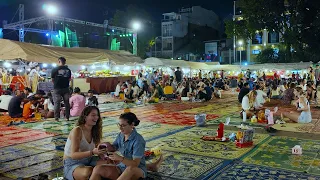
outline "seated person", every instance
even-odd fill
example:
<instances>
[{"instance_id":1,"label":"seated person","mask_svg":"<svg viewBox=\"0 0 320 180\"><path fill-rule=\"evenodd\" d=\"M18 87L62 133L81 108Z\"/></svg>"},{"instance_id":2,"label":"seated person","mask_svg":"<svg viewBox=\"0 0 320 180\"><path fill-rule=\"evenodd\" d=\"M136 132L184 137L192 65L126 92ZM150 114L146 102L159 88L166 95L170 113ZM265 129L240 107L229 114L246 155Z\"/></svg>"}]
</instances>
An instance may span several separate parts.
<instances>
[{"instance_id":1,"label":"seated person","mask_svg":"<svg viewBox=\"0 0 320 180\"><path fill-rule=\"evenodd\" d=\"M164 96L163 88L162 87L160 83L159 83L156 85L159 95L160 98Z\"/></svg>"},{"instance_id":2,"label":"seated person","mask_svg":"<svg viewBox=\"0 0 320 180\"><path fill-rule=\"evenodd\" d=\"M20 96L22 94L20 90L18 89L17 88L14 92L13 96Z\"/></svg>"},{"instance_id":3,"label":"seated person","mask_svg":"<svg viewBox=\"0 0 320 180\"><path fill-rule=\"evenodd\" d=\"M54 116L54 104L52 94L49 92L47 95L47 97L44 102L43 104L44 106L44 117L47 118L53 118Z\"/></svg>"},{"instance_id":4,"label":"seated person","mask_svg":"<svg viewBox=\"0 0 320 180\"><path fill-rule=\"evenodd\" d=\"M82 94L81 96L81 92L80 88L76 87L74 89L74 94L72 96L69 101L70 103L70 115L74 117L76 116L80 116L81 114L81 113L85 107L86 99Z\"/></svg>"},{"instance_id":5,"label":"seated person","mask_svg":"<svg viewBox=\"0 0 320 180\"><path fill-rule=\"evenodd\" d=\"M181 96L183 89L185 88L181 82L180 84L179 82L178 87L176 91L176 94Z\"/></svg>"},{"instance_id":6,"label":"seated person","mask_svg":"<svg viewBox=\"0 0 320 180\"><path fill-rule=\"evenodd\" d=\"M38 103L39 98L34 96L31 96L29 99L29 103L28 101L25 105L24 103L23 110L23 118L28 119L28 118L32 118L36 115L34 115L34 111L37 109Z\"/></svg>"},{"instance_id":7,"label":"seated person","mask_svg":"<svg viewBox=\"0 0 320 180\"><path fill-rule=\"evenodd\" d=\"M121 88L122 84L119 80L118 83L116 87L114 95L117 97L118 97L121 90Z\"/></svg>"},{"instance_id":8,"label":"seated person","mask_svg":"<svg viewBox=\"0 0 320 180\"><path fill-rule=\"evenodd\" d=\"M296 102L295 104L298 112L292 111L288 113L283 113L283 116L288 118L293 121L299 123L309 123L313 120L312 119L310 108L310 105L305 95L305 94L304 90L300 87L297 87L295 90L295 95L299 98Z\"/></svg>"},{"instance_id":9,"label":"seated person","mask_svg":"<svg viewBox=\"0 0 320 180\"><path fill-rule=\"evenodd\" d=\"M225 90L225 85L223 81L222 80L221 78L216 85L217 88Z\"/></svg>"},{"instance_id":10,"label":"seated person","mask_svg":"<svg viewBox=\"0 0 320 180\"><path fill-rule=\"evenodd\" d=\"M316 102L317 97L317 93L315 92L317 92L315 87L312 87L314 86L310 83L308 84L307 85L307 92L306 90L307 94L307 97L308 101L312 104Z\"/></svg>"},{"instance_id":11,"label":"seated person","mask_svg":"<svg viewBox=\"0 0 320 180\"><path fill-rule=\"evenodd\" d=\"M113 149L118 151L120 153L110 152L109 158L112 162L109 164L103 164L98 163L98 165L94 167L90 180L94 180L103 178L110 179L125 179L123 180L146 178L147 176L147 170L152 171L157 171L162 161L162 156L154 163L150 164L146 164L144 154L146 143L143 137L137 132L136 127L140 122L137 118L135 114L128 112L130 113L125 113L120 116L118 125L121 131L118 135L112 145ZM117 164L113 162L120 162ZM86 154L90 154L87 151Z\"/></svg>"},{"instance_id":12,"label":"seated person","mask_svg":"<svg viewBox=\"0 0 320 180\"><path fill-rule=\"evenodd\" d=\"M257 107L256 109L255 105L257 94L257 93L254 89L252 92L251 90L248 94L243 97L242 102L242 111L247 113L246 114L247 118L251 118L254 114L255 116L256 110L260 109Z\"/></svg>"},{"instance_id":13,"label":"seated person","mask_svg":"<svg viewBox=\"0 0 320 180\"><path fill-rule=\"evenodd\" d=\"M201 100L209 101L212 97L212 92L209 86L203 87L205 86L201 86L200 88L199 86L198 93L198 98Z\"/></svg>"},{"instance_id":14,"label":"seated person","mask_svg":"<svg viewBox=\"0 0 320 180\"><path fill-rule=\"evenodd\" d=\"M97 97L93 95L93 90L89 90L88 93L88 99L86 101L86 106L98 106L99 102L98 104L98 100Z\"/></svg>"},{"instance_id":15,"label":"seated person","mask_svg":"<svg viewBox=\"0 0 320 180\"><path fill-rule=\"evenodd\" d=\"M25 98L29 98L29 97L33 96L33 94L31 88L27 87L25 89L24 87L23 93L24 91Z\"/></svg>"},{"instance_id":16,"label":"seated person","mask_svg":"<svg viewBox=\"0 0 320 180\"><path fill-rule=\"evenodd\" d=\"M125 102L134 102L134 98L135 99L133 95L134 93L133 89L132 88L132 84L129 84L128 87L125 92Z\"/></svg>"},{"instance_id":17,"label":"seated person","mask_svg":"<svg viewBox=\"0 0 320 180\"><path fill-rule=\"evenodd\" d=\"M238 98L238 100L241 104L242 102L243 97L249 93L250 92L249 85L248 83L244 83L244 84L239 93Z\"/></svg>"},{"instance_id":18,"label":"seated person","mask_svg":"<svg viewBox=\"0 0 320 180\"><path fill-rule=\"evenodd\" d=\"M171 85L167 82L164 88L164 96L167 98L174 98L175 96L174 95L173 88L174 87L170 86Z\"/></svg>"},{"instance_id":19,"label":"seated person","mask_svg":"<svg viewBox=\"0 0 320 180\"><path fill-rule=\"evenodd\" d=\"M140 89L136 81L134 81L132 85L133 95L134 98L137 98L138 97L140 93Z\"/></svg>"},{"instance_id":20,"label":"seated person","mask_svg":"<svg viewBox=\"0 0 320 180\"><path fill-rule=\"evenodd\" d=\"M9 91L5 91L3 95L0 96L0 112L7 112L8 110L9 104L11 100L13 97L14 96L11 96Z\"/></svg>"},{"instance_id":21,"label":"seated person","mask_svg":"<svg viewBox=\"0 0 320 180\"><path fill-rule=\"evenodd\" d=\"M206 91L206 96L208 96L204 99L207 101L211 100L212 96L212 91L210 87L210 85L207 81L205 84L204 90Z\"/></svg>"},{"instance_id":22,"label":"seated person","mask_svg":"<svg viewBox=\"0 0 320 180\"><path fill-rule=\"evenodd\" d=\"M256 89L255 87L257 94L256 100L255 104L256 102L255 106L258 107L262 107L265 102L265 98L267 98L267 94L263 91L259 85L256 85Z\"/></svg>"},{"instance_id":23,"label":"seated person","mask_svg":"<svg viewBox=\"0 0 320 180\"><path fill-rule=\"evenodd\" d=\"M15 118L22 117L23 107L22 109L23 105L22 104L24 99L22 95L21 95L13 97L11 100L10 100L8 108L8 112L10 117Z\"/></svg>"},{"instance_id":24,"label":"seated person","mask_svg":"<svg viewBox=\"0 0 320 180\"><path fill-rule=\"evenodd\" d=\"M292 102L295 98L294 90L296 86L295 83L291 83L289 88L285 90L283 94L282 103L287 105L291 105Z\"/></svg>"},{"instance_id":25,"label":"seated person","mask_svg":"<svg viewBox=\"0 0 320 180\"><path fill-rule=\"evenodd\" d=\"M281 99L282 97L280 94L280 88L274 83L272 86L271 91L271 95L270 93L271 99Z\"/></svg>"},{"instance_id":26,"label":"seated person","mask_svg":"<svg viewBox=\"0 0 320 180\"><path fill-rule=\"evenodd\" d=\"M119 176L118 172L120 171L119 166L116 166L115 162L120 162L122 159L119 161L112 159L115 155L106 160L99 160L98 156L103 155L107 153L106 149L99 149L99 144L101 143L102 127L102 120L100 116L100 112L98 108L94 106L87 106L83 111L77 122L77 126L71 130L64 148L63 164L64 168L64 178L69 180L78 179L89 179L90 175L92 179L99 179L101 176L106 177L115 177L111 179L115 179ZM150 171L157 171L159 168L162 161L162 156L154 163L150 164L146 164L146 169ZM121 131L123 130L126 138L130 127L129 125L125 126L124 122L120 126ZM116 146L123 154L122 146ZM126 161L128 162L131 160L123 160L121 163L127 165ZM112 147L107 147L108 151L112 151L109 149L116 149ZM92 175L92 173L94 166L96 166L94 171ZM137 150L134 150L133 153L137 153ZM134 144L140 146L143 144L138 144ZM130 130L134 131L133 129Z\"/></svg>"},{"instance_id":27,"label":"seated person","mask_svg":"<svg viewBox=\"0 0 320 180\"><path fill-rule=\"evenodd\" d=\"M159 93L157 88L155 84L153 82L150 87L151 92L151 96L149 102L155 102L155 99L159 99Z\"/></svg>"}]
</instances>

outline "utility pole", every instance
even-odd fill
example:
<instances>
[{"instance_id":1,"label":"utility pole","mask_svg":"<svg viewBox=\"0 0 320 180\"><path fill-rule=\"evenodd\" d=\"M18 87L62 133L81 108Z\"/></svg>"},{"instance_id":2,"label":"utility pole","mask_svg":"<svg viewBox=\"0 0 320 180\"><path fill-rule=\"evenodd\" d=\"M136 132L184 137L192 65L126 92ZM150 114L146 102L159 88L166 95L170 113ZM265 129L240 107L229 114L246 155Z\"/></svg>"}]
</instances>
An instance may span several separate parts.
<instances>
[{"instance_id":1,"label":"utility pole","mask_svg":"<svg viewBox=\"0 0 320 180\"><path fill-rule=\"evenodd\" d=\"M233 41L233 48L234 62L236 62L236 40L235 31L235 27L233 30L234 34ZM233 20L234 24L235 22L236 18L235 20L236 10L236 1L234 1L234 13Z\"/></svg>"}]
</instances>

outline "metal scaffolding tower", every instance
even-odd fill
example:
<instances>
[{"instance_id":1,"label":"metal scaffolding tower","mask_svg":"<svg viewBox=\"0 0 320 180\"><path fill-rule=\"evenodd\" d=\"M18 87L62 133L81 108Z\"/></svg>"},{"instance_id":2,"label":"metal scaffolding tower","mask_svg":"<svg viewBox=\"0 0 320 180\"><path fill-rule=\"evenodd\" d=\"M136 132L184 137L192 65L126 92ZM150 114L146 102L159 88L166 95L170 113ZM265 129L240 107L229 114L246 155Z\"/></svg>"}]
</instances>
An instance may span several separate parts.
<instances>
[{"instance_id":1,"label":"metal scaffolding tower","mask_svg":"<svg viewBox=\"0 0 320 180\"><path fill-rule=\"evenodd\" d=\"M108 24L108 20L105 20L103 24L94 23L70 18L66 18L57 16L44 16L25 20L24 17L24 5L20 3L19 8L19 21L14 23L6 24L3 25L3 29L18 30L19 32L19 40L20 42L24 42L24 37L27 32L43 33L44 34L51 33L49 34L56 33L56 34L59 32L55 32L53 28L53 25L55 21L60 21L66 23L73 23L78 24L95 27L102 28L104 29L104 32L107 32L108 30L124 32L125 33L132 33L133 35L133 54L137 55L137 36L136 32L132 29L125 28L121 27L111 26ZM46 21L48 25L46 29L42 29L30 28L33 23L39 22L43 22ZM47 43L51 44L51 39L49 38ZM27 29L26 26L30 26Z\"/></svg>"}]
</instances>

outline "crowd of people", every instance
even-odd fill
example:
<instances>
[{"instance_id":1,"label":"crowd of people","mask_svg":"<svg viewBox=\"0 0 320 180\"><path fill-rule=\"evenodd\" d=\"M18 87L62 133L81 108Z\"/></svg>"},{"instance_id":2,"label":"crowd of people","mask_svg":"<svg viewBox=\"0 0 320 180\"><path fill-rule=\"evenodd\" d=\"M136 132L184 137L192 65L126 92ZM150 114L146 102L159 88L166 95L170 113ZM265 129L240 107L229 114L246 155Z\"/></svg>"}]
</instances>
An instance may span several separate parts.
<instances>
[{"instance_id":1,"label":"crowd of people","mask_svg":"<svg viewBox=\"0 0 320 180\"><path fill-rule=\"evenodd\" d=\"M21 92L18 88L14 91L9 87L0 97L0 112L8 112L9 116L13 118L18 118L22 117L26 119L35 117L38 112L42 117L47 118L55 118L55 120L66 117L68 121L70 116L74 117L79 116L83 110L87 106L98 106L98 100L93 94L93 90L89 90L87 96L82 93L81 92L80 88L76 87L72 90L70 90L70 85L71 73L70 69L65 65L66 61L62 56L59 60L59 66L52 71L52 77L54 84L54 90L46 94L43 90L39 90L34 94L31 88L27 87Z\"/></svg>"},{"instance_id":2,"label":"crowd of people","mask_svg":"<svg viewBox=\"0 0 320 180\"><path fill-rule=\"evenodd\" d=\"M102 121L98 105L98 100L93 90L89 90L86 96L81 92L81 88L76 87L70 90L71 71L66 65L66 59L62 57L58 59L59 65L52 70L51 77L54 84L53 92L46 93L40 90L34 94L28 86L23 91L7 89L0 97L0 112L7 112L11 118L21 117L26 118L34 118L38 112L44 117L58 120L62 118L79 117L76 126L69 134L64 151L64 177L70 180L75 179L90 179L94 180L103 178L112 179L138 179L147 177L147 171L157 171L162 161L162 156L155 163L147 164L144 156L146 143L143 137L134 129L140 122L134 113L124 113L119 118L118 126L120 131L113 143L107 142L102 142ZM163 100L181 99L187 101L209 101L215 98L221 98L221 91L239 90L238 99L242 106L242 114L246 113L247 119L264 109L264 104L272 98L286 105L294 105L298 111L284 113L283 116L299 123L306 123L311 122L310 104L317 104L317 87L320 83L320 72L318 64L315 69L310 68L308 74L302 78L296 74L292 74L291 78L287 79L276 76L272 79L268 79L264 73L254 78L248 69L245 74L240 73L238 78L226 78L223 70L220 75L209 73L204 78L200 69L198 77L192 78L185 77L179 67L175 69L173 76L169 77L162 76L160 71L155 70L151 73L140 73L135 81L118 82L113 95L122 98L126 102L137 102L141 101L153 103Z\"/></svg>"},{"instance_id":3,"label":"crowd of people","mask_svg":"<svg viewBox=\"0 0 320 180\"><path fill-rule=\"evenodd\" d=\"M245 83L243 79L239 80L238 86L240 90L238 97L239 102L242 104L242 115L245 111L247 118L249 118L256 114L261 110L266 109L262 106L266 101L266 99L270 100L271 99L279 100L281 104L288 105L294 105L297 109L296 111L286 112L281 115L284 117L286 117L295 122L302 123L308 123L312 121L312 117L310 109L310 104L318 104L317 98L317 88L320 84L320 72L319 65L317 65L315 70L309 67L309 73L302 79L295 75L288 79L266 79L266 80L262 78L255 80L249 77Z\"/></svg>"}]
</instances>

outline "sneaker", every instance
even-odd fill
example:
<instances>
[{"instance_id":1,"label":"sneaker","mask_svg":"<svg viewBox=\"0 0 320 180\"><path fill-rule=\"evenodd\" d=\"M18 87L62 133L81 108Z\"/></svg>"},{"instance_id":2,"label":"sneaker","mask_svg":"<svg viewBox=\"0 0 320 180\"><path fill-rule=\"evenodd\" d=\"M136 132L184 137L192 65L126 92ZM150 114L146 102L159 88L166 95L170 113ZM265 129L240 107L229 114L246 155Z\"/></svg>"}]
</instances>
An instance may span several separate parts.
<instances>
[{"instance_id":1,"label":"sneaker","mask_svg":"<svg viewBox=\"0 0 320 180\"><path fill-rule=\"evenodd\" d=\"M266 131L270 133L276 133L277 131L278 130L272 127L266 127Z\"/></svg>"}]
</instances>

